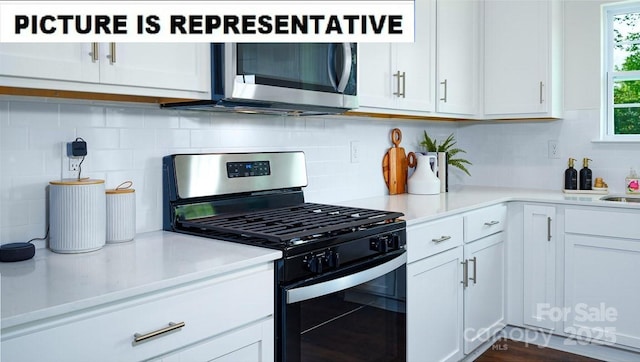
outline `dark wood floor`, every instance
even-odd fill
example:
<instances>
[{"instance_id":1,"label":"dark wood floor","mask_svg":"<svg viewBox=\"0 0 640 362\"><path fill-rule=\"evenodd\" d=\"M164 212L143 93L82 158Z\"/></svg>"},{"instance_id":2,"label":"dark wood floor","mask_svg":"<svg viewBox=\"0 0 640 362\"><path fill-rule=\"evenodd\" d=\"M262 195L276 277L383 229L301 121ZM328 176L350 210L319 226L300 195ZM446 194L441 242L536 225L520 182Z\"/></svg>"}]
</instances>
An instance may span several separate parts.
<instances>
[{"instance_id":1,"label":"dark wood floor","mask_svg":"<svg viewBox=\"0 0 640 362\"><path fill-rule=\"evenodd\" d=\"M599 360L594 359L548 348L543 348L535 345L509 340L500 340L474 361L479 362L538 362L598 362Z\"/></svg>"}]
</instances>

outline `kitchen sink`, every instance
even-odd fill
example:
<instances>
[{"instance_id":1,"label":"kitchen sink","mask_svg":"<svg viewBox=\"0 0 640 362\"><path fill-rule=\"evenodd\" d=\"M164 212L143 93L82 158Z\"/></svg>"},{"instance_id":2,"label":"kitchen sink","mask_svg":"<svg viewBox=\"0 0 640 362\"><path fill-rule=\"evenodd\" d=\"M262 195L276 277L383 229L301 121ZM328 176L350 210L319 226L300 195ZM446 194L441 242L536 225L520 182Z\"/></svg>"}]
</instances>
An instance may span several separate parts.
<instances>
[{"instance_id":1,"label":"kitchen sink","mask_svg":"<svg viewBox=\"0 0 640 362\"><path fill-rule=\"evenodd\" d=\"M605 201L626 202L636 203L640 203L640 196L605 196L599 199Z\"/></svg>"}]
</instances>

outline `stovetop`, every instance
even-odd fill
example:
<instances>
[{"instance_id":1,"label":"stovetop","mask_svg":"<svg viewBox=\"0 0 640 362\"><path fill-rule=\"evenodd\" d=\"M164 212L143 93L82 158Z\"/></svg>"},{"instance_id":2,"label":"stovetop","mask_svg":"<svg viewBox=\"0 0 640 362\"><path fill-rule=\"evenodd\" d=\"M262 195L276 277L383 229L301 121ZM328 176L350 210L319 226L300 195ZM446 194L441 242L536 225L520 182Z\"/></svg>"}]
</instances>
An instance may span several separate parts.
<instances>
[{"instance_id":1,"label":"stovetop","mask_svg":"<svg viewBox=\"0 0 640 362\"><path fill-rule=\"evenodd\" d=\"M387 224L394 224L403 213L312 203L304 203L297 205L250 212L218 215L190 220L178 221L178 228L193 233L283 250L314 243L324 246L329 239L338 239L342 236L352 237L356 234L362 234L369 230L374 231Z\"/></svg>"}]
</instances>

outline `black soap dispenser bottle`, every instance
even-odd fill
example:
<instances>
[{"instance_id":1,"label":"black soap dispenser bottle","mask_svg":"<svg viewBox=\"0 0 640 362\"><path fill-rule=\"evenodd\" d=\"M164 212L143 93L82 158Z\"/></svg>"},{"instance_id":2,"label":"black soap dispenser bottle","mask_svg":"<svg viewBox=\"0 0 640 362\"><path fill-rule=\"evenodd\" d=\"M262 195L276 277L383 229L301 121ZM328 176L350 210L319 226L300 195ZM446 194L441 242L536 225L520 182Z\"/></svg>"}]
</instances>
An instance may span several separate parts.
<instances>
[{"instance_id":1,"label":"black soap dispenser bottle","mask_svg":"<svg viewBox=\"0 0 640 362\"><path fill-rule=\"evenodd\" d=\"M592 160L587 158L583 158L583 168L580 170L579 175L580 176L579 181L580 190L592 190L592 172L590 168L589 170L589 161L593 161Z\"/></svg>"},{"instance_id":2,"label":"black soap dispenser bottle","mask_svg":"<svg viewBox=\"0 0 640 362\"><path fill-rule=\"evenodd\" d=\"M569 157L568 163L568 167L565 171L564 176L564 189L569 190L578 190L578 172L574 167L574 163L575 159Z\"/></svg>"}]
</instances>

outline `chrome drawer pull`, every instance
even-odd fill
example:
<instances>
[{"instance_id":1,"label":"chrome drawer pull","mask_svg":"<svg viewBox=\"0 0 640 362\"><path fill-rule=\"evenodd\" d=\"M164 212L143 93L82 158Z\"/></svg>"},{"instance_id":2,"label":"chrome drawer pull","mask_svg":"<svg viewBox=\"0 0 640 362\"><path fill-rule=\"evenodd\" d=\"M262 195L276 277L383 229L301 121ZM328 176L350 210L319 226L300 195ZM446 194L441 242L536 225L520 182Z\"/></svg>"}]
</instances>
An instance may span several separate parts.
<instances>
[{"instance_id":1,"label":"chrome drawer pull","mask_svg":"<svg viewBox=\"0 0 640 362\"><path fill-rule=\"evenodd\" d=\"M451 239L451 236L441 236L440 238L436 239L432 239L432 242L438 243Z\"/></svg>"},{"instance_id":2,"label":"chrome drawer pull","mask_svg":"<svg viewBox=\"0 0 640 362\"><path fill-rule=\"evenodd\" d=\"M134 333L134 339L131 345L135 346L139 344L150 340L156 337L162 336L172 332L176 332L185 326L185 322L181 322L177 323L170 322L168 326L145 334Z\"/></svg>"},{"instance_id":3,"label":"chrome drawer pull","mask_svg":"<svg viewBox=\"0 0 640 362\"><path fill-rule=\"evenodd\" d=\"M497 221L493 220L495 221L485 222L484 225L488 226L492 226L500 223L498 222L500 221Z\"/></svg>"},{"instance_id":4,"label":"chrome drawer pull","mask_svg":"<svg viewBox=\"0 0 640 362\"><path fill-rule=\"evenodd\" d=\"M463 265L463 279L461 282L463 286L463 288L467 288L468 286L468 279L469 281L468 272L468 260L466 260L462 262L459 263Z\"/></svg>"}]
</instances>

